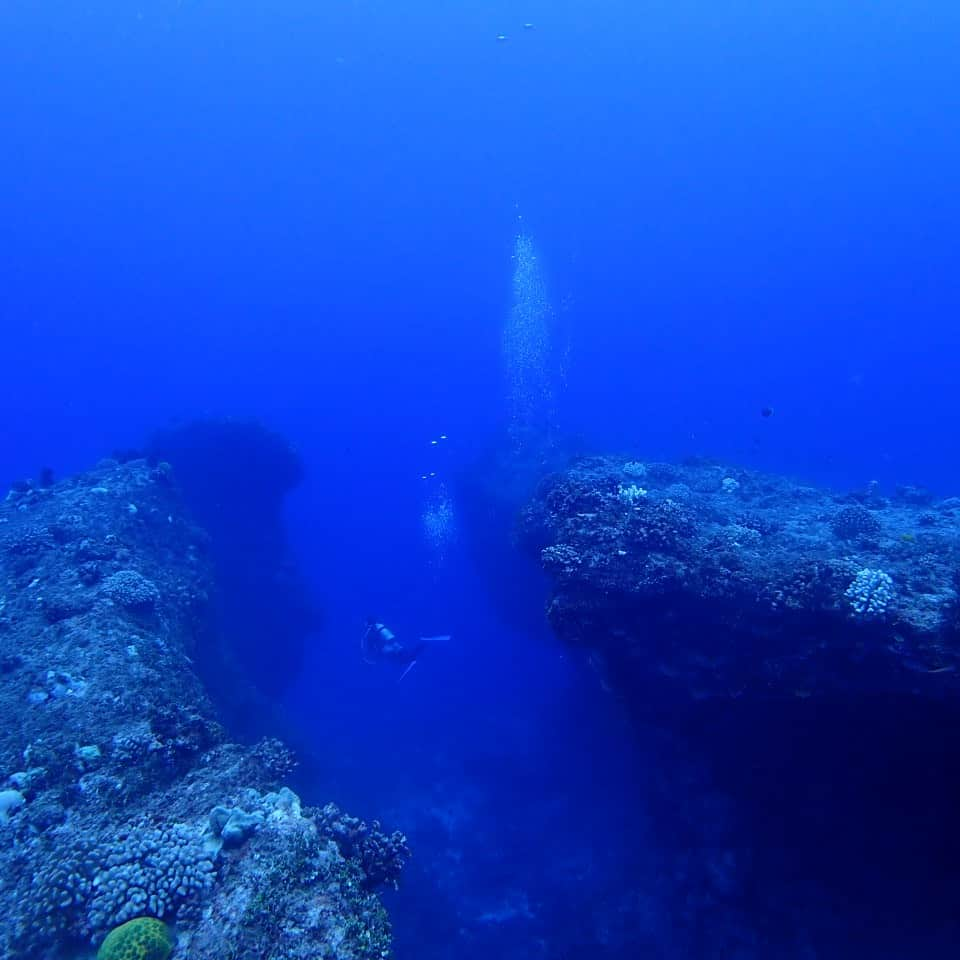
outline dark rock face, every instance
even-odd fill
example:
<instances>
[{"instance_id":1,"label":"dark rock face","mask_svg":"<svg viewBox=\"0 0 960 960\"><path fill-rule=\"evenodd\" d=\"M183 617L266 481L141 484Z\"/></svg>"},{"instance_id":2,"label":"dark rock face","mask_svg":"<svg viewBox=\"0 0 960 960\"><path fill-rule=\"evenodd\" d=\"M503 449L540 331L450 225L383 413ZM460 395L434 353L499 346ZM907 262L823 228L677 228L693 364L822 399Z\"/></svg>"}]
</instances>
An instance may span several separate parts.
<instances>
[{"instance_id":1,"label":"dark rock face","mask_svg":"<svg viewBox=\"0 0 960 960\"><path fill-rule=\"evenodd\" d=\"M109 462L72 481L11 493L0 507L0 711L7 720L0 728L0 955L11 958L60 956L133 916L156 916L176 922L183 954L197 960L232 957L269 958L388 957L390 926L371 887L395 879L407 852L402 838L350 821L365 840L362 850L343 852L331 818L313 816L281 782L293 764L290 752L275 740L247 748L230 743L193 668L210 636L208 606L214 584L207 535L188 521L164 470L142 461ZM247 829L229 846L215 830L212 810L225 808Z\"/></svg>"},{"instance_id":2,"label":"dark rock face","mask_svg":"<svg viewBox=\"0 0 960 960\"><path fill-rule=\"evenodd\" d=\"M208 554L216 570L217 589L212 602L221 641L215 659L201 659L201 673L217 699L235 704L235 695L220 688L224 675L234 675L233 688L241 683L239 675L263 694L271 698L281 694L299 673L309 632L317 628L319 618L286 544L282 513L285 496L301 482L301 460L286 440L255 422L224 419L195 422L156 433L149 446L151 458L172 466L168 479L180 490L190 514L209 535Z\"/></svg>"},{"instance_id":3,"label":"dark rock face","mask_svg":"<svg viewBox=\"0 0 960 960\"><path fill-rule=\"evenodd\" d=\"M612 458L583 460L545 484L525 515L526 540L555 582L547 615L561 639L588 649L617 686L654 703L671 704L692 699L818 698L831 695L913 693L939 697L960 688L960 643L957 596L960 561L960 500L918 505L914 496L869 507L783 480L711 464L683 466L632 463Z\"/></svg>"},{"instance_id":4,"label":"dark rock face","mask_svg":"<svg viewBox=\"0 0 960 960\"><path fill-rule=\"evenodd\" d=\"M457 476L458 500L470 533L469 541L475 561L495 607L505 621L527 632L543 630L542 611L530 598L544 595L545 585L538 557L531 558L516 549L518 510L533 494L540 480L549 472L562 468L572 455L568 449L531 435L522 446L494 444Z\"/></svg>"}]
</instances>

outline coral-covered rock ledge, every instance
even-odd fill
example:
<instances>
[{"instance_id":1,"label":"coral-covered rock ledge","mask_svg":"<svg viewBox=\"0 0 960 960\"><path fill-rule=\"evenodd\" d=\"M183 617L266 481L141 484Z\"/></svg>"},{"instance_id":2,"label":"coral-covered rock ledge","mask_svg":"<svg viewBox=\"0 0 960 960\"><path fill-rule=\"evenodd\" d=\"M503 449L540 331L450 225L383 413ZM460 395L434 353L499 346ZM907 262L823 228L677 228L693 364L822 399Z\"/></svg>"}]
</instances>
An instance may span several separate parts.
<instances>
[{"instance_id":1,"label":"coral-covered rock ledge","mask_svg":"<svg viewBox=\"0 0 960 960\"><path fill-rule=\"evenodd\" d=\"M395 881L408 853L404 839L348 817L332 806L312 811L281 783L294 762L286 747L271 739L249 748L229 742L194 671L194 658L208 637L208 594L212 587L205 534L185 519L169 468L137 460L121 465L111 461L75 479L44 488L21 486L0 503L0 714L0 842L0 956L15 958L64 956L75 946L99 942L108 930L133 917L152 916L176 923L178 942L173 959L388 958L391 930L374 888Z\"/></svg>"},{"instance_id":2,"label":"coral-covered rock ledge","mask_svg":"<svg viewBox=\"0 0 960 960\"><path fill-rule=\"evenodd\" d=\"M566 471L547 480L522 516L522 535L553 579L547 615L560 639L586 649L607 682L639 703L654 705L706 699L814 698L857 694L919 694L938 698L960 690L960 623L957 600L960 565L960 499L938 500L920 489L902 488L888 499L873 487L845 496L717 463L663 464L609 457L578 460Z\"/></svg>"}]
</instances>

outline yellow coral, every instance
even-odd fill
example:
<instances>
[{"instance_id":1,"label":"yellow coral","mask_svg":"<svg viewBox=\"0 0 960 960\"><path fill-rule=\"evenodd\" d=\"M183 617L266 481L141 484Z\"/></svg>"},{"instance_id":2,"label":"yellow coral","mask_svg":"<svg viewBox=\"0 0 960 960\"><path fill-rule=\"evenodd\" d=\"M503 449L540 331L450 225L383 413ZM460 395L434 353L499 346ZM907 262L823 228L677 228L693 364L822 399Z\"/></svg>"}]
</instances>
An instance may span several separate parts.
<instances>
[{"instance_id":1,"label":"yellow coral","mask_svg":"<svg viewBox=\"0 0 960 960\"><path fill-rule=\"evenodd\" d=\"M126 922L115 928L106 936L97 954L97 960L167 960L173 948L173 942L169 929L166 924L157 919L149 917L141 917Z\"/></svg>"}]
</instances>

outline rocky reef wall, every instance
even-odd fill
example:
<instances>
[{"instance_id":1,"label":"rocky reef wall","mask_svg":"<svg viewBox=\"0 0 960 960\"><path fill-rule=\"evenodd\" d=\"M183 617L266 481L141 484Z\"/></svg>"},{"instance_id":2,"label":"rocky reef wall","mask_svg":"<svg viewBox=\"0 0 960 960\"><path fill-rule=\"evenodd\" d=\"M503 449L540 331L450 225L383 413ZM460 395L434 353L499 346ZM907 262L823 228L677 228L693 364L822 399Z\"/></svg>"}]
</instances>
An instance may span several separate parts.
<instances>
[{"instance_id":1,"label":"rocky reef wall","mask_svg":"<svg viewBox=\"0 0 960 960\"><path fill-rule=\"evenodd\" d=\"M960 838L955 812L960 800L960 499L938 500L922 490L903 486L887 497L874 485L844 495L716 462L648 463L617 457L582 458L547 479L522 512L521 540L551 579L545 612L557 637L595 670L600 683L625 704L643 739L662 738L659 822L678 831L677 852L700 850L697 860L725 862L724 881L709 897L727 919L740 913L739 935L780 956L801 955L804 943L821 956L843 955L851 928L881 953L922 946L936 957L960 932L956 875ZM724 798L730 815L720 831L697 811L707 797ZM672 759L684 755L690 779Z\"/></svg>"},{"instance_id":2,"label":"rocky reef wall","mask_svg":"<svg viewBox=\"0 0 960 960\"><path fill-rule=\"evenodd\" d=\"M176 954L192 960L389 957L390 927L375 888L396 881L408 852L404 838L354 819L333 807L309 809L282 782L295 761L283 743L267 739L249 747L231 743L194 668L211 642L210 598L215 586L207 533L188 520L167 464L107 461L88 473L45 488L20 487L0 505L0 716L0 911L0 956L30 959L81 954L123 921L150 915L176 926Z\"/></svg>"}]
</instances>

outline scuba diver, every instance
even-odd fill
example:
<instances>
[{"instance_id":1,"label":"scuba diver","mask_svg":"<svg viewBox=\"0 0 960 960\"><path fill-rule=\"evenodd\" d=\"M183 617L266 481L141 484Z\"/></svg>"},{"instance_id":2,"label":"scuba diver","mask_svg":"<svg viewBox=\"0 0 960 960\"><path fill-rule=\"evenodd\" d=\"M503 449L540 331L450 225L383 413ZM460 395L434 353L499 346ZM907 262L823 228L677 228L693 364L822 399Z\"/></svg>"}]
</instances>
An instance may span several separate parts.
<instances>
[{"instance_id":1,"label":"scuba diver","mask_svg":"<svg viewBox=\"0 0 960 960\"><path fill-rule=\"evenodd\" d=\"M416 642L407 644L399 640L393 632L384 624L368 617L360 642L361 653L365 663L372 664L383 662L392 662L404 666L399 680L403 679L410 671L423 651L430 645L450 639L449 635L430 637L420 637Z\"/></svg>"}]
</instances>

